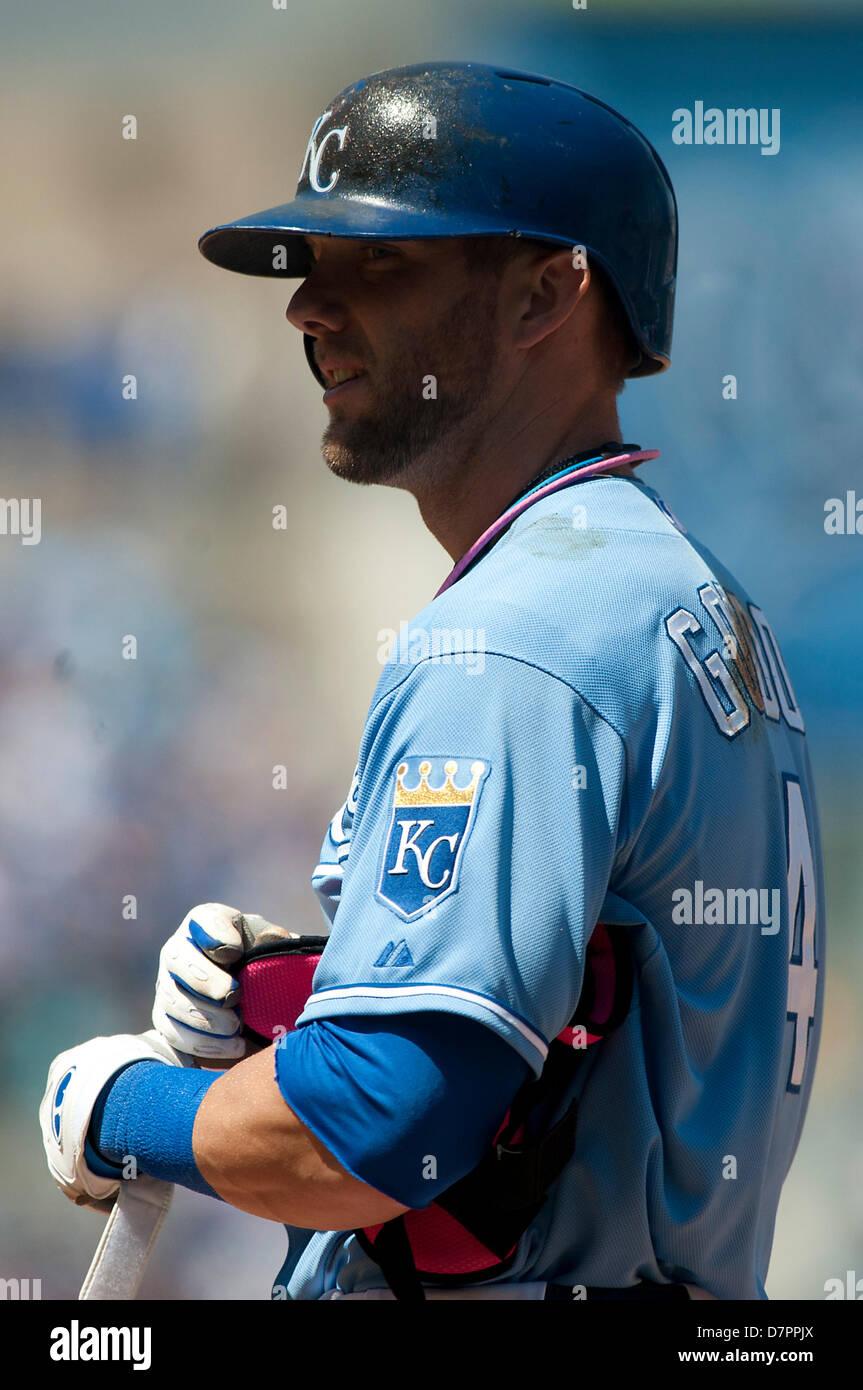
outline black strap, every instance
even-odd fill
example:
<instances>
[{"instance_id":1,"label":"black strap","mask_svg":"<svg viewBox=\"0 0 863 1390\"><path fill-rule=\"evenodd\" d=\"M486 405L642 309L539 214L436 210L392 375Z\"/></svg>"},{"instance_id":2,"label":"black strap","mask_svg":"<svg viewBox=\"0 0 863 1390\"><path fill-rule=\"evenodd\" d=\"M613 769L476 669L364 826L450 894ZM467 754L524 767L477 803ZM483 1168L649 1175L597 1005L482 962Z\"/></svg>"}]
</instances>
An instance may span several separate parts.
<instances>
[{"instance_id":1,"label":"black strap","mask_svg":"<svg viewBox=\"0 0 863 1390\"><path fill-rule=\"evenodd\" d=\"M684 1284L671 1283L662 1285L643 1280L639 1284L623 1288L588 1286L582 1291L580 1286L551 1284L547 1285L544 1297L544 1301L581 1301L582 1297L588 1301L641 1301L645 1300L664 1301L689 1301L689 1294Z\"/></svg>"},{"instance_id":2,"label":"black strap","mask_svg":"<svg viewBox=\"0 0 863 1390\"><path fill-rule=\"evenodd\" d=\"M304 935L296 939L289 938L258 943L247 950L239 963L241 967L253 962L275 956L276 958L295 956L321 955L330 940L328 936Z\"/></svg>"},{"instance_id":3,"label":"black strap","mask_svg":"<svg viewBox=\"0 0 863 1390\"><path fill-rule=\"evenodd\" d=\"M527 1134L516 1143L512 1142L520 1127L528 1123L544 1100L559 1101L586 1053L555 1041L552 1045L541 1076L523 1085L514 1099L504 1131L474 1169L436 1198L436 1204L449 1213L501 1260L505 1259L545 1203L547 1192L571 1158L575 1147L578 1102L573 1101L558 1122L534 1138Z\"/></svg>"},{"instance_id":4,"label":"black strap","mask_svg":"<svg viewBox=\"0 0 863 1390\"><path fill-rule=\"evenodd\" d=\"M402 1301L425 1301L425 1293L416 1268L404 1224L403 1215L385 1222L372 1244L364 1238L361 1243L380 1268L388 1285L396 1299Z\"/></svg>"},{"instance_id":5,"label":"black strap","mask_svg":"<svg viewBox=\"0 0 863 1390\"><path fill-rule=\"evenodd\" d=\"M556 1105L562 1100L577 1070L589 1053L588 1048L574 1048L555 1038L550 1045L543 1069L539 1076L524 1083L515 1096L511 1104L506 1125L498 1139L498 1146L507 1146L521 1127L532 1127L534 1136L541 1127L543 1122L543 1108L547 1109L550 1104ZM526 1145L535 1141L531 1133L527 1132L522 1144Z\"/></svg>"}]
</instances>

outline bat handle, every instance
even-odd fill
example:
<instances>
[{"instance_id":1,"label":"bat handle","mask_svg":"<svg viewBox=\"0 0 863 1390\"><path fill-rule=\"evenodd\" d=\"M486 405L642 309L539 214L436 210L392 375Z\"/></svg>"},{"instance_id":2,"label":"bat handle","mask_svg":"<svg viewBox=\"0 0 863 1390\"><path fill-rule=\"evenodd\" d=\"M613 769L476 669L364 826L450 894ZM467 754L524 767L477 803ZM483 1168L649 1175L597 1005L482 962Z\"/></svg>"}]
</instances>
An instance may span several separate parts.
<instances>
[{"instance_id":1,"label":"bat handle","mask_svg":"<svg viewBox=\"0 0 863 1390\"><path fill-rule=\"evenodd\" d=\"M123 1182L79 1294L79 1300L131 1300L135 1298L149 1258L173 1196L173 1185L163 1180L143 1176Z\"/></svg>"}]
</instances>

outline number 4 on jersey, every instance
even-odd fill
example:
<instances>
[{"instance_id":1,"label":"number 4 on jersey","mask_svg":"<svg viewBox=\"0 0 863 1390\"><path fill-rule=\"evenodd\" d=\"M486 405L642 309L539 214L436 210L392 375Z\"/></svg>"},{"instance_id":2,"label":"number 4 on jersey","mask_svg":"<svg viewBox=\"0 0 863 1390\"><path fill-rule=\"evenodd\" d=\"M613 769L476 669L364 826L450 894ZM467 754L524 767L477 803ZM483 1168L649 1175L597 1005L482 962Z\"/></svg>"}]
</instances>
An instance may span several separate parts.
<instances>
[{"instance_id":1,"label":"number 4 on jersey","mask_svg":"<svg viewBox=\"0 0 863 1390\"><path fill-rule=\"evenodd\" d=\"M787 1015L795 1024L792 1057L787 1089L799 1091L804 1077L810 1029L815 1016L818 966L815 957L816 902L814 857L800 782L789 775L784 775L788 856L788 919L791 944L788 983Z\"/></svg>"}]
</instances>

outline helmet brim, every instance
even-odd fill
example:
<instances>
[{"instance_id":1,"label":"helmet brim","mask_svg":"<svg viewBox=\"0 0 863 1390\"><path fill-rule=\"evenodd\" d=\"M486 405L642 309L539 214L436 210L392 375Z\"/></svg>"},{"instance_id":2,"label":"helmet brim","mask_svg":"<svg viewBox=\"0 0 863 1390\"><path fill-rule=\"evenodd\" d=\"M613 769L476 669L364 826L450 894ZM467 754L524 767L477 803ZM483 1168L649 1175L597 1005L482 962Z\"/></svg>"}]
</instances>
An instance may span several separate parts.
<instances>
[{"instance_id":1,"label":"helmet brim","mask_svg":"<svg viewBox=\"0 0 863 1390\"><path fill-rule=\"evenodd\" d=\"M297 197L292 201L208 230L197 244L205 258L220 267L248 275L303 278L310 269L310 256L304 238L309 235L394 241L472 236L534 235L549 239L546 234L503 226L498 219L430 212L427 208L413 210L389 203L347 198L332 200Z\"/></svg>"}]
</instances>

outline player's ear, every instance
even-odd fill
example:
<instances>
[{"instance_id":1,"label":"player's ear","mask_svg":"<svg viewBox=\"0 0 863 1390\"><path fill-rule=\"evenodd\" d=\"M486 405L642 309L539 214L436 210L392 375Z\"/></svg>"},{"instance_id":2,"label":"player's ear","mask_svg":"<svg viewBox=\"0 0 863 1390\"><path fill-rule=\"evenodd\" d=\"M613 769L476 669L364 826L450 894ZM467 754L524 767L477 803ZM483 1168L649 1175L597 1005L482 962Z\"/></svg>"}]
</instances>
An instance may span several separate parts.
<instances>
[{"instance_id":1,"label":"player's ear","mask_svg":"<svg viewBox=\"0 0 863 1390\"><path fill-rule=\"evenodd\" d=\"M566 323L582 302L590 286L590 271L583 259L567 247L542 251L513 268L518 274L518 282L514 287L517 304L520 310L515 328L515 345L522 348L534 346Z\"/></svg>"}]
</instances>

